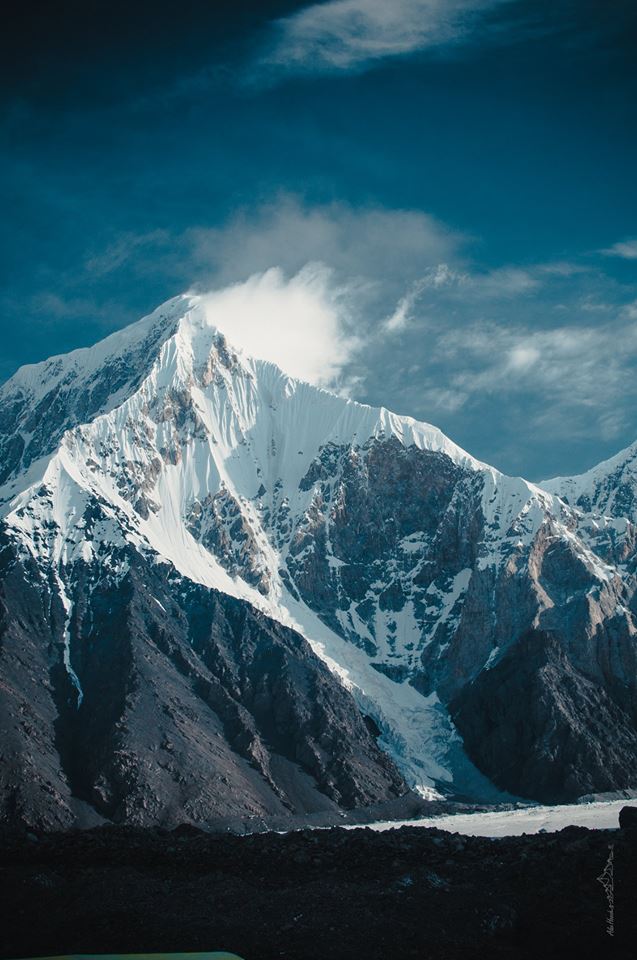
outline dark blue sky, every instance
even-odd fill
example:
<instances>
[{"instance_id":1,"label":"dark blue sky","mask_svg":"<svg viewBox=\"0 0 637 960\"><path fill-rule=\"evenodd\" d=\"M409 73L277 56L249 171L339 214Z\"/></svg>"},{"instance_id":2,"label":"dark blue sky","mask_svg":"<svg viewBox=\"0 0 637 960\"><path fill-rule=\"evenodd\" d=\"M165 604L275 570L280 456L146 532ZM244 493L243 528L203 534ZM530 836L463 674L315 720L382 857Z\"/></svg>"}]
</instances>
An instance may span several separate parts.
<instances>
[{"instance_id":1,"label":"dark blue sky","mask_svg":"<svg viewBox=\"0 0 637 960\"><path fill-rule=\"evenodd\" d=\"M326 266L321 295L337 312L350 344L340 357L341 381L355 397L434 422L479 458L532 478L581 470L637 438L635 362L637 358L637 67L637 7L631 2L480 0L335 0L317 5L288 2L152 3L24 3L14 14L0 49L2 85L2 343L0 379L20 365L94 341L186 288L213 289L277 266L290 279L309 261Z\"/></svg>"}]
</instances>

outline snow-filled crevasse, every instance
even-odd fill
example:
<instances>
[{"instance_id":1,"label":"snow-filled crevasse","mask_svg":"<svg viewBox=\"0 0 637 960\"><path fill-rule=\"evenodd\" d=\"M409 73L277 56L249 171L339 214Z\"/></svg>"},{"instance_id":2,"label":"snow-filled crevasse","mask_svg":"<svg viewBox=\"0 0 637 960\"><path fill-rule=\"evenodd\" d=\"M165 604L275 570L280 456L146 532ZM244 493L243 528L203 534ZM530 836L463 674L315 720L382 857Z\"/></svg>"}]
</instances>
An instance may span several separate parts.
<instances>
[{"instance_id":1,"label":"snow-filled crevasse","mask_svg":"<svg viewBox=\"0 0 637 960\"><path fill-rule=\"evenodd\" d=\"M78 711L83 701L84 695L79 678L71 663L71 624L73 609L73 605L67 594L63 581L57 572L55 578L61 600L65 613L63 637L63 663L67 674L77 694L76 708Z\"/></svg>"}]
</instances>

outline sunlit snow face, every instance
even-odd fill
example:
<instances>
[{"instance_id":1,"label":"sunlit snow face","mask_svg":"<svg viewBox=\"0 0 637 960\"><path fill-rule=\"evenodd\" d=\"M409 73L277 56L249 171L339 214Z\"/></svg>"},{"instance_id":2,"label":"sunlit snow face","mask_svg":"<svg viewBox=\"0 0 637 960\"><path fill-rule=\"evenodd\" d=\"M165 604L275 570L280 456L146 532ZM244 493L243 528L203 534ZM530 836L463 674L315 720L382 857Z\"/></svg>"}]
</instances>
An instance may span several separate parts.
<instances>
[{"instance_id":1,"label":"sunlit snow face","mask_svg":"<svg viewBox=\"0 0 637 960\"><path fill-rule=\"evenodd\" d=\"M346 289L334 286L331 270L320 264L309 264L289 280L278 267L252 276L248 281L205 295L202 299L209 322L223 332L234 346L243 349L252 356L275 363L288 374L322 387L337 386L342 371L356 349L358 341L347 333Z\"/></svg>"}]
</instances>

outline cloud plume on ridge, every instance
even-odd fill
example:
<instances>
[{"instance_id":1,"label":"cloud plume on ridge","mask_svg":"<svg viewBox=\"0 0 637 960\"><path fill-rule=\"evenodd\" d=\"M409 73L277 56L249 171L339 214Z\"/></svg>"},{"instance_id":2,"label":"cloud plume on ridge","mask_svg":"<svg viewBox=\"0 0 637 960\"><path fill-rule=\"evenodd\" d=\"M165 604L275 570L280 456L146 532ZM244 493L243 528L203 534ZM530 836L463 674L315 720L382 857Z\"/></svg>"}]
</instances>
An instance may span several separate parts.
<instances>
[{"instance_id":1,"label":"cloud plume on ridge","mask_svg":"<svg viewBox=\"0 0 637 960\"><path fill-rule=\"evenodd\" d=\"M331 271L320 263L307 265L289 279L280 268L272 268L247 280L204 295L203 300L209 320L228 337L229 342L254 357L275 363L290 375L318 386L346 389L347 385L342 382L342 373L360 344L347 328L346 291L334 285Z\"/></svg>"}]
</instances>

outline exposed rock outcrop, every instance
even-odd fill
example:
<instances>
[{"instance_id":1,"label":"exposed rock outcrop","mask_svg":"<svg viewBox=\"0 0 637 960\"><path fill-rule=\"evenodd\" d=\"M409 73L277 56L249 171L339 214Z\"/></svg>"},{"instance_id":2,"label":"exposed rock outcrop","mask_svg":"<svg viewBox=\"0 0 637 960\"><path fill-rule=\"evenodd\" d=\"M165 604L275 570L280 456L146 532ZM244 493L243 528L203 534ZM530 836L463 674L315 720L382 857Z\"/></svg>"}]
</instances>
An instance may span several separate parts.
<instances>
[{"instance_id":1,"label":"exposed rock outcrop","mask_svg":"<svg viewBox=\"0 0 637 960\"><path fill-rule=\"evenodd\" d=\"M458 694L451 704L452 715L472 759L503 788L522 796L531 796L547 802L559 802L599 790L611 790L619 783L633 783L636 776L637 737L634 706L628 699L622 708L605 687L584 676L567 656L558 636L543 631L530 631L491 668L484 670Z\"/></svg>"},{"instance_id":2,"label":"exposed rock outcrop","mask_svg":"<svg viewBox=\"0 0 637 960\"><path fill-rule=\"evenodd\" d=\"M78 565L73 572L72 614L68 623L57 585L43 580L34 565L25 566L5 538L1 561L0 669L3 679L0 700L3 746L0 780L1 820L47 828L111 821L142 824L206 823L217 818L292 814L355 807L395 798L409 791L389 757L380 750L350 695L298 634L272 621L243 602L184 580L166 565L147 562L134 551L124 550L118 560L128 566L125 576L114 584L93 564Z\"/></svg>"}]
</instances>

